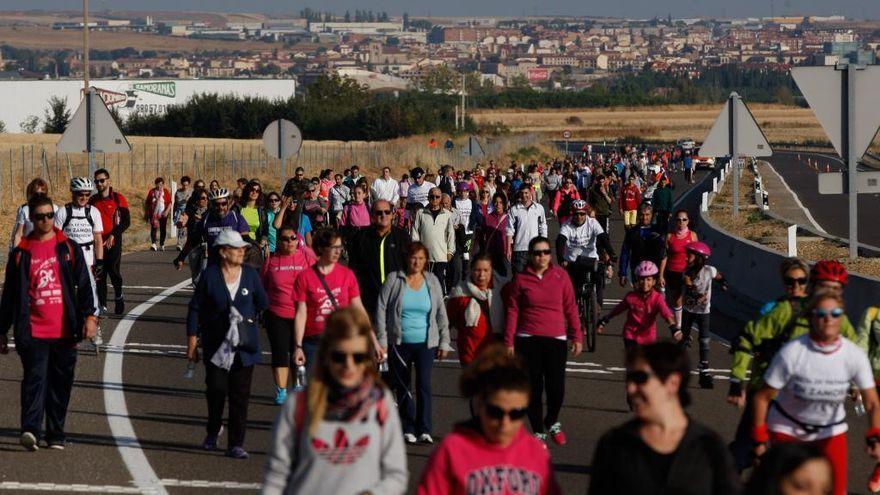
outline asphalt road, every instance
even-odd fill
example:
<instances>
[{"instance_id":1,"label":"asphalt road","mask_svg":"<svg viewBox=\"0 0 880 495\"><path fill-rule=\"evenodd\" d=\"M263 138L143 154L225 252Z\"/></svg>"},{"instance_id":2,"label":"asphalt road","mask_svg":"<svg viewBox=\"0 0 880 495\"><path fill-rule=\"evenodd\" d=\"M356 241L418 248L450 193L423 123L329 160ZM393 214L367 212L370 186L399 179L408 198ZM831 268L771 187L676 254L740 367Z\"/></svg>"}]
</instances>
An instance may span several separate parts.
<instances>
[{"instance_id":1,"label":"asphalt road","mask_svg":"<svg viewBox=\"0 0 880 495\"><path fill-rule=\"evenodd\" d=\"M206 415L203 391L204 370L199 367L194 380L184 379L185 308L191 293L182 274L173 270L170 263L175 253L139 252L124 257L129 313L122 319L111 318L103 323L105 340L110 343L106 353L98 357L81 352L67 426L70 442L66 451L25 452L18 446L20 364L14 353L0 358L0 461L0 492L29 493L36 491L115 493L254 493L259 487L271 428L279 407L272 405L273 385L268 364L259 365L255 371L246 448L253 456L246 461L227 459L219 452L205 452L200 449ZM560 417L570 441L565 447L550 445L556 472L565 493L586 493L593 449L601 433L631 417L625 405L622 362L623 352L620 330L622 318L617 318L598 340L598 350L568 361L566 400ZM740 412L724 403L730 359L727 348L720 342L713 342L711 361L717 381L715 390L701 390L691 383L694 402L689 411L693 417L717 430L724 438L732 438ZM469 408L456 389L460 369L456 360L436 364L433 377L435 438L439 440L458 421L466 419ZM861 449L862 424L854 426L850 444L852 488L862 488L871 467ZM428 446L408 447L410 487L414 487L432 449ZM712 324L714 332L728 337L736 333L738 324L715 314ZM615 284L606 295L609 307L625 293ZM620 244L622 227L618 220L612 226L613 243Z\"/></svg>"},{"instance_id":2,"label":"asphalt road","mask_svg":"<svg viewBox=\"0 0 880 495\"><path fill-rule=\"evenodd\" d=\"M776 152L768 160L798 197L801 202L810 212L822 229L832 235L847 238L849 233L848 214L848 195L820 195L818 191L818 181L817 172L807 164L807 157L814 161L818 160L820 170L824 172L828 166L831 171L841 171L844 167L838 156L826 154L786 152ZM858 210L859 242L880 247L880 231L876 227L876 217L880 207L880 194L860 194L858 200Z\"/></svg>"}]
</instances>

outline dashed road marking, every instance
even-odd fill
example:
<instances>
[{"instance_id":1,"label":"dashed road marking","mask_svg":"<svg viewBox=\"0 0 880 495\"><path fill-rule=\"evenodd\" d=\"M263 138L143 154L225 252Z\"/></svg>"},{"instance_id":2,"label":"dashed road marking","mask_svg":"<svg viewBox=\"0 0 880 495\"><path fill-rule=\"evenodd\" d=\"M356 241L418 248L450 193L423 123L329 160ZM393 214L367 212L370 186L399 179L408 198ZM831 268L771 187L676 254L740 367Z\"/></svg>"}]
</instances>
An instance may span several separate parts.
<instances>
[{"instance_id":1,"label":"dashed road marking","mask_svg":"<svg viewBox=\"0 0 880 495\"><path fill-rule=\"evenodd\" d=\"M7 481L0 483L0 490L23 491L42 491L72 493L105 493L128 494L139 494L143 492L142 488L134 486L108 485L71 484L53 483L34 483ZM261 483L249 483L225 481L191 480L163 479L157 482L163 487L219 489L257 491L261 489Z\"/></svg>"}]
</instances>

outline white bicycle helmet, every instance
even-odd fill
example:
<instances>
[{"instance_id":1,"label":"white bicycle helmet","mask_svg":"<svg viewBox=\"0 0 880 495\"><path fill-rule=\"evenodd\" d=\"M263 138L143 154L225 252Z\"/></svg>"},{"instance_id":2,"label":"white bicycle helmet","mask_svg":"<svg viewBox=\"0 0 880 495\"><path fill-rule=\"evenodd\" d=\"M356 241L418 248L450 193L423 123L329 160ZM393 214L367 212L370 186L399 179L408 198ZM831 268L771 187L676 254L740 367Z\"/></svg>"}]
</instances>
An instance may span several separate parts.
<instances>
[{"instance_id":1,"label":"white bicycle helmet","mask_svg":"<svg viewBox=\"0 0 880 495\"><path fill-rule=\"evenodd\" d=\"M228 198L230 194L227 188L219 188L210 192L209 199L211 201L215 201L221 199Z\"/></svg>"},{"instance_id":2,"label":"white bicycle helmet","mask_svg":"<svg viewBox=\"0 0 880 495\"><path fill-rule=\"evenodd\" d=\"M94 187L92 181L87 177L73 177L70 182L70 192L94 191Z\"/></svg>"}]
</instances>

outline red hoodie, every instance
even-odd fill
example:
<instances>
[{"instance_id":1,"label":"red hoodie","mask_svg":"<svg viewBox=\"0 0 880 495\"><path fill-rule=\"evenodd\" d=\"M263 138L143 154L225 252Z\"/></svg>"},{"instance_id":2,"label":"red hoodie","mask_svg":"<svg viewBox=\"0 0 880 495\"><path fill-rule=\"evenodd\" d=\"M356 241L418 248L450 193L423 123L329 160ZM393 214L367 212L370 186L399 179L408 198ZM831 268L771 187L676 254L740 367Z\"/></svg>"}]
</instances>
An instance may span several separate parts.
<instances>
[{"instance_id":1,"label":"red hoodie","mask_svg":"<svg viewBox=\"0 0 880 495\"><path fill-rule=\"evenodd\" d=\"M468 426L460 425L450 434L446 436L431 456L421 478L417 495L475 495L482 494L505 495L559 495L561 491L554 477L549 452L544 445L529 434L525 428L521 428L517 436L509 446L503 447L488 443L481 433Z\"/></svg>"},{"instance_id":2,"label":"red hoodie","mask_svg":"<svg viewBox=\"0 0 880 495\"><path fill-rule=\"evenodd\" d=\"M630 211L637 210L641 202L641 192L638 186L634 184L628 184L623 188L621 190L619 200L619 207L625 211Z\"/></svg>"},{"instance_id":3,"label":"red hoodie","mask_svg":"<svg viewBox=\"0 0 880 495\"><path fill-rule=\"evenodd\" d=\"M513 346L515 335L524 335L557 338L563 338L568 336L568 340L582 342L583 336L572 282L566 270L551 264L540 278L529 266L515 277L504 289L505 294L504 298L507 309L504 343L509 347Z\"/></svg>"}]
</instances>

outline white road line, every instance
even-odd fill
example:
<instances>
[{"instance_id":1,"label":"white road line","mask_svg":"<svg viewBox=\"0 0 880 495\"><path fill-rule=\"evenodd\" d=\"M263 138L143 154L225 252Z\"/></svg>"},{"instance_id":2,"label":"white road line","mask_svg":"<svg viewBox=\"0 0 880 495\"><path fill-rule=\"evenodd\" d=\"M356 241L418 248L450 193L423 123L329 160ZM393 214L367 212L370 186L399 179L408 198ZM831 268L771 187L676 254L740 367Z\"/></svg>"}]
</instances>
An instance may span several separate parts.
<instances>
[{"instance_id":1,"label":"white road line","mask_svg":"<svg viewBox=\"0 0 880 495\"><path fill-rule=\"evenodd\" d=\"M827 233L818 223L814 218L809 210L804 206L795 192L790 187L782 176L769 161L762 160L779 179L792 197L799 208L801 208L812 225L815 230L827 235Z\"/></svg>"},{"instance_id":2,"label":"white road line","mask_svg":"<svg viewBox=\"0 0 880 495\"><path fill-rule=\"evenodd\" d=\"M0 483L0 490L29 491L73 492L94 493L105 493L138 494L142 492L141 488L131 486L109 485L69 484L45 483L34 483L8 481ZM225 481L191 480L163 479L158 482L164 487L175 487L242 490L256 491L261 489L261 483L248 483Z\"/></svg>"},{"instance_id":3,"label":"white road line","mask_svg":"<svg viewBox=\"0 0 880 495\"><path fill-rule=\"evenodd\" d=\"M138 285L124 285L122 289L129 289L152 290L166 290L172 287L160 286ZM193 289L187 286L191 284L185 284L183 288L177 290L182 291L192 291Z\"/></svg>"},{"instance_id":4,"label":"white road line","mask_svg":"<svg viewBox=\"0 0 880 495\"><path fill-rule=\"evenodd\" d=\"M132 477L134 483L141 493L157 495L167 495L167 491L160 481L142 449L130 420L123 389L120 385L123 383L123 363L124 353L111 352L106 354L104 366L103 381L105 385L104 394L105 408L111 432L114 438L123 461ZM151 308L179 290L188 286L192 282L188 279L167 289L131 310L119 321L109 342L110 346L124 346L133 325L138 318ZM117 384L109 388L107 384Z\"/></svg>"}]
</instances>

